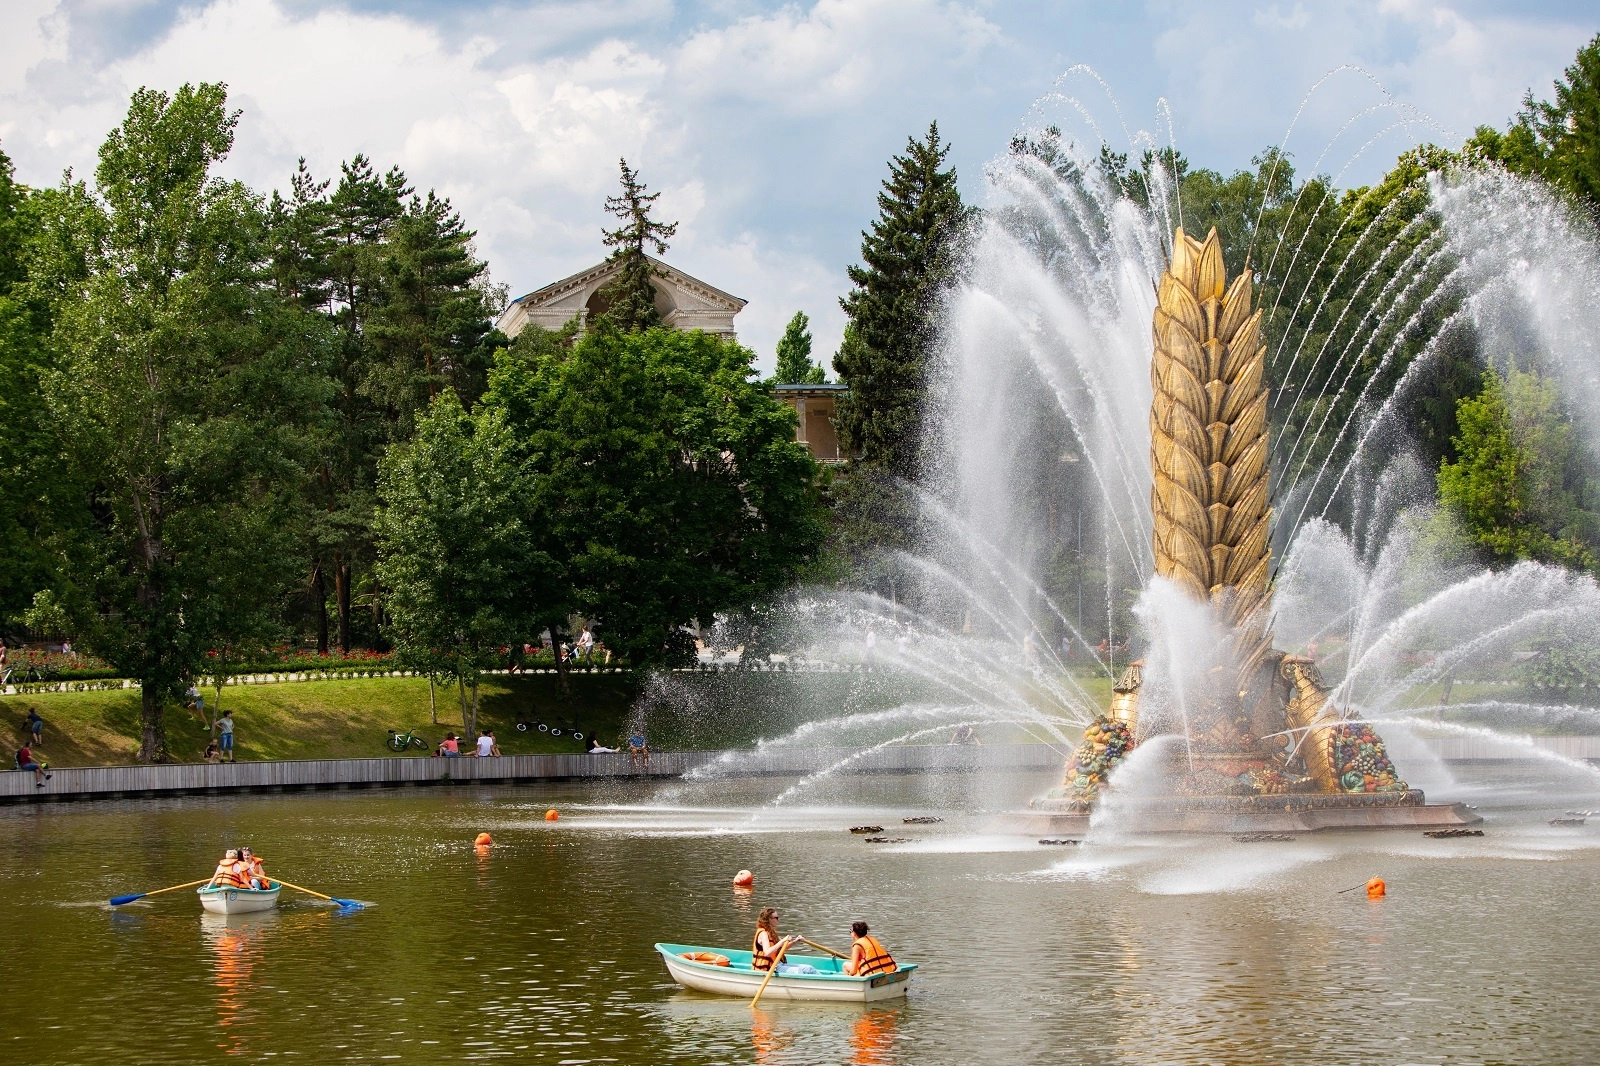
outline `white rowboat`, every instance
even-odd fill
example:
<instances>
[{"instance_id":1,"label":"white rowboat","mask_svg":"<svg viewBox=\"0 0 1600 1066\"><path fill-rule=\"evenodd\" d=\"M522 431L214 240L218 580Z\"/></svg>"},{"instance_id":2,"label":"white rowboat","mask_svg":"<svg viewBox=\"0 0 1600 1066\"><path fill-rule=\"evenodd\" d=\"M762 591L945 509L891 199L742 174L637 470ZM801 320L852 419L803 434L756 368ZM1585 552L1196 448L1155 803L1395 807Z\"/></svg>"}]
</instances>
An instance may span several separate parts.
<instances>
[{"instance_id":1,"label":"white rowboat","mask_svg":"<svg viewBox=\"0 0 1600 1066\"><path fill-rule=\"evenodd\" d=\"M273 887L261 890L219 886L215 887L201 887L197 892L204 911L220 914L235 914L265 911L276 908L282 885L273 882Z\"/></svg>"},{"instance_id":2,"label":"white rowboat","mask_svg":"<svg viewBox=\"0 0 1600 1066\"><path fill-rule=\"evenodd\" d=\"M867 1003L904 997L912 974L917 968L915 964L900 964L896 971L871 977L854 977L843 974L841 960L829 956L787 955L784 964L807 964L821 972L817 974L788 974L781 970L768 983L761 1000L828 1001L850 1003ZM658 942L655 947L662 957L672 978L685 987L705 992L749 999L755 996L767 973L751 968L751 952ZM718 955L728 959L728 966L693 960L684 956L696 954Z\"/></svg>"}]
</instances>

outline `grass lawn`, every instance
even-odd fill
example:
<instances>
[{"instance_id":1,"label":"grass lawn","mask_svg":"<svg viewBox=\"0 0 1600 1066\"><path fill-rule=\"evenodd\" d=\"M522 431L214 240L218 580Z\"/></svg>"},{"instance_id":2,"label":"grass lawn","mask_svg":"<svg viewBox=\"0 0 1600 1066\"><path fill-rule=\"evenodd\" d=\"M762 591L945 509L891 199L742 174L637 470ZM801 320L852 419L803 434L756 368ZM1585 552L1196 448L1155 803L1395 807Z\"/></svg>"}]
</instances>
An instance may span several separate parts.
<instances>
[{"instance_id":1,"label":"grass lawn","mask_svg":"<svg viewBox=\"0 0 1600 1066\"><path fill-rule=\"evenodd\" d=\"M918 703L960 704L965 697L904 675L885 672L833 674L782 673L680 674L581 674L571 677L571 694L563 699L555 675L486 678L480 689L479 729L494 729L503 754L578 752L585 744L570 737L575 728L611 747L619 746L635 710L644 716L652 746L662 749L746 747L761 738L781 737L804 723L840 719ZM221 705L234 712L239 760L379 757L393 754L384 747L388 729L418 731L429 743L417 756L429 756L447 730L462 732L461 710L453 689L437 689L438 723L431 721L427 680L410 677L228 686ZM40 753L56 767L133 763L139 740L140 693L136 690L0 696L0 743L14 751L23 738L25 716L32 707L47 721ZM199 762L208 738L198 713L172 705L165 714L169 748L176 761ZM815 744L876 743L925 724L888 721L877 730L816 734ZM989 743L1038 740L1038 732L999 724L979 729ZM1111 679L1102 675L1078 679L1099 708L1109 706ZM514 729L519 719L563 727L563 736ZM937 743L944 738L935 731L916 742Z\"/></svg>"},{"instance_id":2,"label":"grass lawn","mask_svg":"<svg viewBox=\"0 0 1600 1066\"><path fill-rule=\"evenodd\" d=\"M292 759L391 756L384 744L388 729L417 730L431 743L428 750L414 754L427 757L448 730L462 732L461 710L453 689L437 689L438 725L430 719L428 681L411 677L230 686L224 689L222 707L235 712L237 757L241 759ZM585 745L567 735L574 727L614 747L624 725L637 683L627 675L598 675L573 678L573 698L560 700L555 677L491 678L480 687L479 730L493 729L505 755L581 751ZM12 752L23 740L27 710L36 709L46 722L41 753L55 766L131 764L139 744L140 694L138 690L36 694L0 697L0 737ZM176 761L200 761L208 736L197 712L169 705L166 720L169 748ZM514 728L520 717L566 727L562 737Z\"/></svg>"}]
</instances>

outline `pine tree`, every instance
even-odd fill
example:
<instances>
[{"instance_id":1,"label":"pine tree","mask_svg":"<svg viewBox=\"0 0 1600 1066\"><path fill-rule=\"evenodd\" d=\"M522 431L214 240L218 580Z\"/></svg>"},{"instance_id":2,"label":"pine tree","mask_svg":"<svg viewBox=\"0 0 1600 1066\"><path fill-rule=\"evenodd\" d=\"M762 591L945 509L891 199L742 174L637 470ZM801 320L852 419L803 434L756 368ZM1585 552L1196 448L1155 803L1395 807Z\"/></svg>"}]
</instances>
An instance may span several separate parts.
<instances>
[{"instance_id":1,"label":"pine tree","mask_svg":"<svg viewBox=\"0 0 1600 1066\"><path fill-rule=\"evenodd\" d=\"M826 381L824 369L811 361L812 343L808 316L802 311L795 314L788 324L776 350L776 367L774 381L778 384L820 384Z\"/></svg>"},{"instance_id":2,"label":"pine tree","mask_svg":"<svg viewBox=\"0 0 1600 1066\"><path fill-rule=\"evenodd\" d=\"M835 369L851 390L837 405L842 444L903 479L917 476L920 414L926 387L927 363L936 328L934 319L939 291L953 275L958 241L969 215L960 198L955 170L944 166L950 149L933 123L923 140L909 139L905 156L894 156L878 199L880 215L863 235L862 265L848 268L854 290L840 301L854 328L834 360Z\"/></svg>"},{"instance_id":3,"label":"pine tree","mask_svg":"<svg viewBox=\"0 0 1600 1066\"><path fill-rule=\"evenodd\" d=\"M658 273L646 254L645 246L653 246L658 254L664 254L668 248L667 239L675 235L677 223L661 223L652 218L649 212L661 193L649 193L637 172L631 169L624 158L620 162L622 191L620 195L606 198L605 209L623 222L616 230L603 230L603 242L613 250L607 261L620 264L619 272L599 293L605 307L603 317L621 332L636 332L662 325L651 280Z\"/></svg>"}]
</instances>

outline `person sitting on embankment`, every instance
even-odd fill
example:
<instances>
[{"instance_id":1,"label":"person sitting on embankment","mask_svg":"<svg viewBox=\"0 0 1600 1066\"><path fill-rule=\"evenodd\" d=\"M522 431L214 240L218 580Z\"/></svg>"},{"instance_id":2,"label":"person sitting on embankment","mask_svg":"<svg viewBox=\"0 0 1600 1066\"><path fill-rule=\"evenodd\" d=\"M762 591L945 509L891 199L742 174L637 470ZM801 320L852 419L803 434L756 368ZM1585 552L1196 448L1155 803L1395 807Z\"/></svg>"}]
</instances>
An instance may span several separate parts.
<instances>
[{"instance_id":1,"label":"person sitting on embankment","mask_svg":"<svg viewBox=\"0 0 1600 1066\"><path fill-rule=\"evenodd\" d=\"M867 922L857 921L852 923L851 929L854 940L850 957L843 967L844 973L851 976L866 977L895 972L898 968L897 964L889 953L876 938L870 935Z\"/></svg>"}]
</instances>

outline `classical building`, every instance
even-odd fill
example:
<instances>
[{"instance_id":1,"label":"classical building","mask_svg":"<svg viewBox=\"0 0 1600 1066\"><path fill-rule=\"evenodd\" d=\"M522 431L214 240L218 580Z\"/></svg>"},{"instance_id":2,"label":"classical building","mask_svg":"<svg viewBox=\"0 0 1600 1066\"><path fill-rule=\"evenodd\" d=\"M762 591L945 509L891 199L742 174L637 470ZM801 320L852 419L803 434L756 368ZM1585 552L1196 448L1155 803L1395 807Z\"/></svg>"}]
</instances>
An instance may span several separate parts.
<instances>
[{"instance_id":1,"label":"classical building","mask_svg":"<svg viewBox=\"0 0 1600 1066\"><path fill-rule=\"evenodd\" d=\"M555 331L576 317L582 326L607 308L600 291L620 269L617 263L604 262L513 300L497 321L500 330L512 338L530 323ZM697 329L731 339L735 338L734 318L748 302L693 277L653 257L647 257L658 270L652 281L657 309L665 326L684 331Z\"/></svg>"},{"instance_id":2,"label":"classical building","mask_svg":"<svg viewBox=\"0 0 1600 1066\"><path fill-rule=\"evenodd\" d=\"M820 384L781 384L773 386L773 395L794 407L797 415L796 439L807 445L816 461L827 463L843 462L849 457L841 454L835 422L837 398L849 389L846 385L838 383Z\"/></svg>"},{"instance_id":3,"label":"classical building","mask_svg":"<svg viewBox=\"0 0 1600 1066\"><path fill-rule=\"evenodd\" d=\"M512 338L530 323L554 331L577 317L580 327L607 309L600 291L619 269L615 263L604 262L513 300L498 320L498 328ZM696 329L735 340L734 318L748 302L684 273L656 258L648 257L659 273L652 279L657 309L667 327L687 331ZM848 389L844 384L775 385L773 395L794 407L797 415L796 440L806 444L818 462L843 462L835 426L836 398Z\"/></svg>"}]
</instances>

